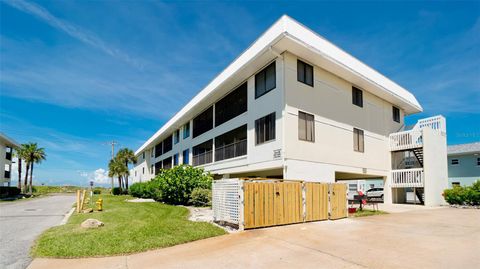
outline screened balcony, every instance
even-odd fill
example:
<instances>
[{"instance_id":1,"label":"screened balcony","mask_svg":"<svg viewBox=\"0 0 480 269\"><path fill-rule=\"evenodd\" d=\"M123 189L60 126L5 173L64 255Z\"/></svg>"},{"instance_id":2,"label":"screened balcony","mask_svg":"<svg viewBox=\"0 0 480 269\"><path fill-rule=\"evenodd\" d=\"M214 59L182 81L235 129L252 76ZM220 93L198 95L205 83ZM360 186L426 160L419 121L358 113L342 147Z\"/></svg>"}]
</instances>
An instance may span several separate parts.
<instances>
[{"instance_id":1,"label":"screened balcony","mask_svg":"<svg viewBox=\"0 0 480 269\"><path fill-rule=\"evenodd\" d=\"M213 162L213 140L209 140L207 141L202 143L194 147L193 148L193 152L192 165L195 166L201 165Z\"/></svg>"},{"instance_id":2,"label":"screened balcony","mask_svg":"<svg viewBox=\"0 0 480 269\"><path fill-rule=\"evenodd\" d=\"M226 133L215 138L215 161L219 161L233 158L243 156L247 154L247 124Z\"/></svg>"}]
</instances>

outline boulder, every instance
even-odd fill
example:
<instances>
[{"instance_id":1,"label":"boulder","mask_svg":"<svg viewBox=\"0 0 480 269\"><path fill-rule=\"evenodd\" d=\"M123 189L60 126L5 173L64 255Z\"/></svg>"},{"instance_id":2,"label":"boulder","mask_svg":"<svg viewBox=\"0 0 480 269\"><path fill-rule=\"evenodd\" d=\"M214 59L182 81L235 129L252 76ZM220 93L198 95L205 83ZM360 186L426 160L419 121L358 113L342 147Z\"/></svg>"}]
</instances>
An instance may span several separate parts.
<instances>
[{"instance_id":1,"label":"boulder","mask_svg":"<svg viewBox=\"0 0 480 269\"><path fill-rule=\"evenodd\" d=\"M96 219L88 219L81 223L81 227L84 228L97 228L105 225L104 224L104 223Z\"/></svg>"},{"instance_id":2,"label":"boulder","mask_svg":"<svg viewBox=\"0 0 480 269\"><path fill-rule=\"evenodd\" d=\"M89 213L93 212L93 209L92 208L89 208L85 209L81 212L85 213Z\"/></svg>"}]
</instances>

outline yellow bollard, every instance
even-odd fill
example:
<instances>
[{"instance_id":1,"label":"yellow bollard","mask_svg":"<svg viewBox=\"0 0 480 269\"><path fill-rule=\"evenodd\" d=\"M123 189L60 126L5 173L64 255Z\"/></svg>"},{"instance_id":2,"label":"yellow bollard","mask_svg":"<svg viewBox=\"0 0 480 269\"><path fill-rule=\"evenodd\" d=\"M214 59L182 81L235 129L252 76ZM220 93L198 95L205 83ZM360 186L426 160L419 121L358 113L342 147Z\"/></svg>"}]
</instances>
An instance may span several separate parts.
<instances>
[{"instance_id":1,"label":"yellow bollard","mask_svg":"<svg viewBox=\"0 0 480 269\"><path fill-rule=\"evenodd\" d=\"M97 211L102 211L103 209L103 199L100 198L96 201Z\"/></svg>"}]
</instances>

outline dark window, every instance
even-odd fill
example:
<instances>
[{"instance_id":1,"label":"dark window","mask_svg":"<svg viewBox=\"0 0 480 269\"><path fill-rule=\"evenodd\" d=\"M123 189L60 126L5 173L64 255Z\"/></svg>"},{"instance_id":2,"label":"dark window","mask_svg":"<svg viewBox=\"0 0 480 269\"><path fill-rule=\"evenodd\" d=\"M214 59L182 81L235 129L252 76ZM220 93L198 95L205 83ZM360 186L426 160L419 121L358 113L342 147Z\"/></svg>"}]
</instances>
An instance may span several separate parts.
<instances>
[{"instance_id":1,"label":"dark window","mask_svg":"<svg viewBox=\"0 0 480 269\"><path fill-rule=\"evenodd\" d=\"M137 175L137 171L135 169L135 178Z\"/></svg>"},{"instance_id":2,"label":"dark window","mask_svg":"<svg viewBox=\"0 0 480 269\"><path fill-rule=\"evenodd\" d=\"M175 144L179 143L180 139L180 131L178 128L174 133L174 144Z\"/></svg>"},{"instance_id":3,"label":"dark window","mask_svg":"<svg viewBox=\"0 0 480 269\"><path fill-rule=\"evenodd\" d=\"M173 158L173 165L176 166L179 164L179 155L178 153L174 155Z\"/></svg>"},{"instance_id":4,"label":"dark window","mask_svg":"<svg viewBox=\"0 0 480 269\"><path fill-rule=\"evenodd\" d=\"M227 95L215 104L215 126L218 126L226 122L247 111L247 84L246 82Z\"/></svg>"},{"instance_id":5,"label":"dark window","mask_svg":"<svg viewBox=\"0 0 480 269\"><path fill-rule=\"evenodd\" d=\"M211 106L193 119L193 138L194 138L212 129L213 127L213 106Z\"/></svg>"},{"instance_id":6,"label":"dark window","mask_svg":"<svg viewBox=\"0 0 480 269\"><path fill-rule=\"evenodd\" d=\"M452 159L451 161L451 165L459 165L459 160L457 159Z\"/></svg>"},{"instance_id":7,"label":"dark window","mask_svg":"<svg viewBox=\"0 0 480 269\"><path fill-rule=\"evenodd\" d=\"M247 154L247 124L223 134L215 138L215 161L218 161L232 158L242 156Z\"/></svg>"},{"instance_id":8,"label":"dark window","mask_svg":"<svg viewBox=\"0 0 480 269\"><path fill-rule=\"evenodd\" d=\"M299 111L298 118L298 136L300 140L302 140L314 142L315 140L315 126L314 115Z\"/></svg>"},{"instance_id":9,"label":"dark window","mask_svg":"<svg viewBox=\"0 0 480 269\"><path fill-rule=\"evenodd\" d=\"M297 61L297 80L300 82L304 83L313 87L314 84L313 83L314 78L313 77L313 66L310 65L302 61L298 60Z\"/></svg>"},{"instance_id":10,"label":"dark window","mask_svg":"<svg viewBox=\"0 0 480 269\"><path fill-rule=\"evenodd\" d=\"M477 158L477 166L480 166L480 158Z\"/></svg>"},{"instance_id":11,"label":"dark window","mask_svg":"<svg viewBox=\"0 0 480 269\"><path fill-rule=\"evenodd\" d=\"M145 152L146 151L142 152L142 159L145 159Z\"/></svg>"},{"instance_id":12,"label":"dark window","mask_svg":"<svg viewBox=\"0 0 480 269\"><path fill-rule=\"evenodd\" d=\"M276 87L276 79L275 62L271 63L271 64L255 75L255 98L258 98L263 95L272 90Z\"/></svg>"},{"instance_id":13,"label":"dark window","mask_svg":"<svg viewBox=\"0 0 480 269\"><path fill-rule=\"evenodd\" d=\"M164 154L170 151L171 149L172 151L172 135L170 135L170 136L166 138L166 139L162 141L163 145L163 154Z\"/></svg>"},{"instance_id":14,"label":"dark window","mask_svg":"<svg viewBox=\"0 0 480 269\"><path fill-rule=\"evenodd\" d=\"M359 129L354 128L353 132L354 146L354 151L360 152L364 152L364 131Z\"/></svg>"},{"instance_id":15,"label":"dark window","mask_svg":"<svg viewBox=\"0 0 480 269\"><path fill-rule=\"evenodd\" d=\"M185 149L187 150L184 150L182 154L183 154L183 164L187 164L188 166L189 162L189 149Z\"/></svg>"},{"instance_id":16,"label":"dark window","mask_svg":"<svg viewBox=\"0 0 480 269\"><path fill-rule=\"evenodd\" d=\"M155 158L158 157L163 154L163 143L161 142L155 146Z\"/></svg>"},{"instance_id":17,"label":"dark window","mask_svg":"<svg viewBox=\"0 0 480 269\"><path fill-rule=\"evenodd\" d=\"M159 174L161 169L162 169L162 161L158 161L160 162L155 163L155 175Z\"/></svg>"},{"instance_id":18,"label":"dark window","mask_svg":"<svg viewBox=\"0 0 480 269\"><path fill-rule=\"evenodd\" d=\"M163 169L168 169L172 168L172 157L169 157L167 158L162 161Z\"/></svg>"},{"instance_id":19,"label":"dark window","mask_svg":"<svg viewBox=\"0 0 480 269\"><path fill-rule=\"evenodd\" d=\"M152 164L150 168L150 174L154 174L154 165Z\"/></svg>"},{"instance_id":20,"label":"dark window","mask_svg":"<svg viewBox=\"0 0 480 269\"><path fill-rule=\"evenodd\" d=\"M452 187L460 187L460 182L452 182Z\"/></svg>"},{"instance_id":21,"label":"dark window","mask_svg":"<svg viewBox=\"0 0 480 269\"><path fill-rule=\"evenodd\" d=\"M185 139L189 137L190 135L190 122L186 123L183 127L183 139Z\"/></svg>"},{"instance_id":22,"label":"dark window","mask_svg":"<svg viewBox=\"0 0 480 269\"><path fill-rule=\"evenodd\" d=\"M261 144L268 141L276 139L275 138L275 112L256 120L255 123L255 130L256 144Z\"/></svg>"},{"instance_id":23,"label":"dark window","mask_svg":"<svg viewBox=\"0 0 480 269\"><path fill-rule=\"evenodd\" d=\"M194 147L193 148L193 166L202 165L202 164L211 163L213 160L213 156L212 152L213 146L213 140L209 140L207 141L202 143Z\"/></svg>"},{"instance_id":24,"label":"dark window","mask_svg":"<svg viewBox=\"0 0 480 269\"><path fill-rule=\"evenodd\" d=\"M352 87L352 103L360 107L363 107L363 94L362 90L359 89L355 87Z\"/></svg>"},{"instance_id":25,"label":"dark window","mask_svg":"<svg viewBox=\"0 0 480 269\"><path fill-rule=\"evenodd\" d=\"M145 174L145 167L142 167L142 174ZM136 171L135 170L135 172L136 172Z\"/></svg>"},{"instance_id":26,"label":"dark window","mask_svg":"<svg viewBox=\"0 0 480 269\"><path fill-rule=\"evenodd\" d=\"M392 107L393 119L396 122L400 123L400 112L399 108L396 107Z\"/></svg>"}]
</instances>

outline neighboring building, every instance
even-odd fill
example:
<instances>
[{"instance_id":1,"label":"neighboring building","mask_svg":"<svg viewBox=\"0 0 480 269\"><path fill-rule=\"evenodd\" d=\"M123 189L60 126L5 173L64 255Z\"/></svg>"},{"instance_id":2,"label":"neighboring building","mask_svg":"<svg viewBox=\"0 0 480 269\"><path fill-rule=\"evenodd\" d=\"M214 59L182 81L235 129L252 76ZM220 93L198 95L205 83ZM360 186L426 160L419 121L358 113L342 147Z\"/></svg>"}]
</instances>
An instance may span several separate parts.
<instances>
[{"instance_id":1,"label":"neighboring building","mask_svg":"<svg viewBox=\"0 0 480 269\"><path fill-rule=\"evenodd\" d=\"M450 187L454 185L466 186L470 185L476 181L476 180L480 180L480 142L475 143L455 145L448 146L448 165L449 185Z\"/></svg>"},{"instance_id":2,"label":"neighboring building","mask_svg":"<svg viewBox=\"0 0 480 269\"><path fill-rule=\"evenodd\" d=\"M375 178L385 180L385 203L404 202L406 194L404 188L415 187L421 192L429 179L439 182L430 185L425 204L430 205L442 203L443 199L437 186L447 184L445 118L435 117L419 121L413 130L397 133L404 129L404 116L420 112L422 108L413 95L408 91L337 47L322 37L287 16L283 16L160 129L137 150L136 181L150 180L161 168L168 169L174 165L183 163L203 167L217 178L260 177L295 179L329 182ZM403 159L411 159L414 150L421 159L425 155L425 172L423 162L414 167L408 167ZM445 160L435 157L444 151ZM427 163L436 167L427 170ZM392 160L399 161L392 168Z\"/></svg>"},{"instance_id":3,"label":"neighboring building","mask_svg":"<svg viewBox=\"0 0 480 269\"><path fill-rule=\"evenodd\" d=\"M376 188L383 188L384 186L384 180L382 179L368 179L366 180L360 179L356 180L337 180L337 182L342 183L346 183L347 185L347 195L349 200L353 200L354 199L354 195L358 195L361 191L364 195L368 190Z\"/></svg>"},{"instance_id":4,"label":"neighboring building","mask_svg":"<svg viewBox=\"0 0 480 269\"><path fill-rule=\"evenodd\" d=\"M12 161L14 149L19 146L15 141L4 134L0 132L0 166L3 170L0 174L0 186L10 186L11 182L12 172Z\"/></svg>"}]
</instances>

